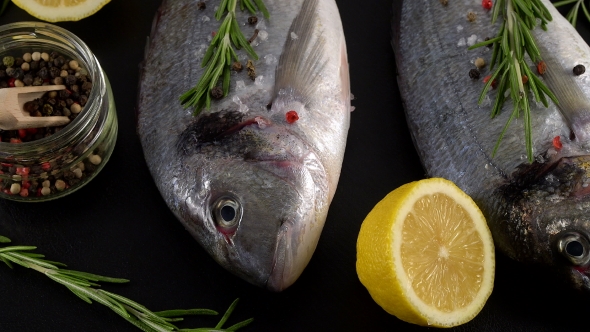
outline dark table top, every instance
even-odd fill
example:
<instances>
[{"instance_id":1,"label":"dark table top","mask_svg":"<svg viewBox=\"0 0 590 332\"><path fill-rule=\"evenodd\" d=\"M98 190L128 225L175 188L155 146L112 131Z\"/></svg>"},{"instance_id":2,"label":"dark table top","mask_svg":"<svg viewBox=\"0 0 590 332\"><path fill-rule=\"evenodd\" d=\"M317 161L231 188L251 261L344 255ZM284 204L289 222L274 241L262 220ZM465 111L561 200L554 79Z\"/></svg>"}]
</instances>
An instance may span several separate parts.
<instances>
[{"instance_id":1,"label":"dark table top","mask_svg":"<svg viewBox=\"0 0 590 332\"><path fill-rule=\"evenodd\" d=\"M320 242L310 263L300 278L292 287L281 293L271 293L238 279L216 264L186 231L167 208L152 180L145 163L136 130L135 110L138 80L138 68L159 0L114 0L96 14L81 21L57 24L80 36L96 55L111 81L118 113L119 129L117 144L109 163L93 181L72 195L50 202L30 204L0 200L0 234L9 237L18 245L34 245L50 259L66 263L72 269L130 279L131 283L119 285L103 284L103 288L130 298L154 310L203 307L223 312L236 297L242 299L229 323L252 317L255 322L243 331L369 331L422 330L427 329L405 323L383 311L371 298L359 281L355 272L356 239L362 221L371 208L390 191L403 184L425 176L410 138L396 82L394 57L390 44L391 0L338 1L347 40L355 105L340 182ZM454 329L458 331L580 331L589 329L584 316L590 312L589 296L574 292L535 267L519 265L498 253L495 288L482 312L472 321ZM36 272L18 266L13 270L0 265L0 331L137 331L133 326L100 304L86 304L63 287ZM13 4L0 19L0 24L34 19ZM189 318L181 327L215 326L216 319L205 317ZM589 24L581 17L579 25L587 37Z\"/></svg>"}]
</instances>

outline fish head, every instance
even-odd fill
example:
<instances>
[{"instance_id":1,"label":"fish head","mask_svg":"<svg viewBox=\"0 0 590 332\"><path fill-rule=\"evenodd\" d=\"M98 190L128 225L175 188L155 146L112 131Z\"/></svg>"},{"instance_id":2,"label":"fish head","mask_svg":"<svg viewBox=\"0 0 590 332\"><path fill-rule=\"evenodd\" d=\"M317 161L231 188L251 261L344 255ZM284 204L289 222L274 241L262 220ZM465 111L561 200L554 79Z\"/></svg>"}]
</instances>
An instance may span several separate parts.
<instances>
[{"instance_id":1,"label":"fish head","mask_svg":"<svg viewBox=\"0 0 590 332\"><path fill-rule=\"evenodd\" d=\"M185 159L189 176L184 180L187 189L180 218L195 237L216 261L233 273L251 283L275 291L281 291L295 282L309 261L316 247L327 211L325 175L320 163L300 137L263 117L239 119L216 133L216 139L199 147L198 153Z\"/></svg>"},{"instance_id":2,"label":"fish head","mask_svg":"<svg viewBox=\"0 0 590 332\"><path fill-rule=\"evenodd\" d=\"M496 232L495 241L505 242L501 246L510 249L507 254L520 261L539 263L548 266L557 274L578 289L590 292L590 155L562 156L554 157L552 162L535 163L519 171L519 175L513 178L510 185L503 188L505 201L508 207L500 223L504 223L505 232Z\"/></svg>"}]
</instances>

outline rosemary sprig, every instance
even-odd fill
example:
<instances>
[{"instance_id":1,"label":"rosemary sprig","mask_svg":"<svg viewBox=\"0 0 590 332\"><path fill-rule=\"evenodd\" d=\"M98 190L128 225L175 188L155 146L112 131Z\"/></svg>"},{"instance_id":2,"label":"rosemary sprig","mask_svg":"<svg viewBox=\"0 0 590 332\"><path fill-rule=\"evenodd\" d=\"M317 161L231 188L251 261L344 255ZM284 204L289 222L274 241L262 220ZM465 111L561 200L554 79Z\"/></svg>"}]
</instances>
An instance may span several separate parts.
<instances>
[{"instance_id":1,"label":"rosemary sprig","mask_svg":"<svg viewBox=\"0 0 590 332\"><path fill-rule=\"evenodd\" d=\"M566 5L574 3L573 7L567 12L566 19L575 27L576 27L578 15L579 15L579 8L581 7L584 14L586 18L590 21L590 14L583 0L562 0L564 1L559 1L552 4L557 8Z\"/></svg>"},{"instance_id":2,"label":"rosemary sprig","mask_svg":"<svg viewBox=\"0 0 590 332\"><path fill-rule=\"evenodd\" d=\"M216 311L205 309L171 310L158 312L152 312L144 306L122 296L96 288L101 286L96 282L125 283L130 280L102 276L84 272L63 269L64 264L44 259L44 255L30 252L37 247L29 246L10 246L0 248L0 259L11 268L15 264L38 271L58 283L66 287L73 293L87 303L91 304L93 300L109 308L140 329L147 332L178 331L235 331L251 323L252 319L246 320L224 329L222 327L225 323L237 304L238 298L234 301L219 322L214 328L180 329L171 323L184 320L181 316L196 315L218 315ZM0 235L0 243L9 243L10 239Z\"/></svg>"},{"instance_id":3,"label":"rosemary sprig","mask_svg":"<svg viewBox=\"0 0 590 332\"><path fill-rule=\"evenodd\" d=\"M10 2L12 0L4 0L0 8L0 14L1 16L4 12L7 6Z\"/></svg>"},{"instance_id":4,"label":"rosemary sprig","mask_svg":"<svg viewBox=\"0 0 590 332\"><path fill-rule=\"evenodd\" d=\"M494 45L490 66L491 70L498 65L481 92L478 102L480 106L493 81L497 79L498 92L491 113L492 118L498 115L502 109L507 96L506 91L509 90L509 95L513 102L513 110L496 143L491 156L494 156L507 129L514 118L519 117L522 110L524 119L525 143L528 161L533 162L531 113L529 96L529 92L532 92L536 100L541 102L544 106L548 107L547 95L557 105L557 99L541 80L531 71L524 58L526 53L535 64L542 60L540 52L530 31L536 26L538 19L542 28L546 31L546 24L553 19L548 10L540 0L499 0L495 3L492 13L492 23L496 23L501 11L504 21L496 38L473 45L468 49L473 49L490 44Z\"/></svg>"},{"instance_id":5,"label":"rosemary sprig","mask_svg":"<svg viewBox=\"0 0 590 332\"><path fill-rule=\"evenodd\" d=\"M219 21L225 13L227 13L205 54L201 66L207 68L196 85L181 95L180 99L181 103L185 108L194 107L194 115L196 115L201 111L203 107L210 108L211 100L211 92L216 86L221 76L223 76L222 88L224 97L228 94L230 81L230 68L233 60L238 61L234 47L238 49L243 48L254 60L258 60L258 56L248 41L244 36L237 21L235 11L238 0L223 0L215 14L215 18ZM245 8L253 14L256 14L256 8L268 19L270 14L261 0L240 0L240 6L243 11Z\"/></svg>"}]
</instances>

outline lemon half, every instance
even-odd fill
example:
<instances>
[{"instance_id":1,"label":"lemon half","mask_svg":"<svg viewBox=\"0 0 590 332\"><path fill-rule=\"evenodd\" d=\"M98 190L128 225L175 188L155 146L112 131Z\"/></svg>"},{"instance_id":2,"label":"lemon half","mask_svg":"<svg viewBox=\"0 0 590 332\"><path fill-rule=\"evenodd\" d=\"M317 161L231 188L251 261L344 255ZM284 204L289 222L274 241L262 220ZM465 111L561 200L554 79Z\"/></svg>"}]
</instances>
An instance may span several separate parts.
<instances>
[{"instance_id":1,"label":"lemon half","mask_svg":"<svg viewBox=\"0 0 590 332\"><path fill-rule=\"evenodd\" d=\"M50 22L71 21L77 21L95 13L111 0L12 0L14 4L26 11L31 15L39 19Z\"/></svg>"},{"instance_id":2,"label":"lemon half","mask_svg":"<svg viewBox=\"0 0 590 332\"><path fill-rule=\"evenodd\" d=\"M440 327L452 327L468 322L480 312L492 291L494 282L495 258L493 241L484 216L472 199L453 183L442 178L433 178L406 184L391 192L373 208L362 224L357 243L357 273L361 282L368 290L373 299L385 310L402 320L415 324Z\"/></svg>"}]
</instances>

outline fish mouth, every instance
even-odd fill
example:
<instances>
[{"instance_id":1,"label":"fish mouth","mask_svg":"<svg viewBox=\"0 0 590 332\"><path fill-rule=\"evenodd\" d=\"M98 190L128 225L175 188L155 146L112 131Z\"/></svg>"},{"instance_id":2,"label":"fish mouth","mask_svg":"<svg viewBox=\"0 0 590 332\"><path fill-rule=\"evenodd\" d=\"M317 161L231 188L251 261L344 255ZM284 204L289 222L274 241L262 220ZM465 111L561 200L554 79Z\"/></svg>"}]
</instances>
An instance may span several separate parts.
<instances>
[{"instance_id":1,"label":"fish mouth","mask_svg":"<svg viewBox=\"0 0 590 332\"><path fill-rule=\"evenodd\" d=\"M590 265L585 267L575 267L571 269L571 277L574 284L579 289L587 293L590 293Z\"/></svg>"}]
</instances>

